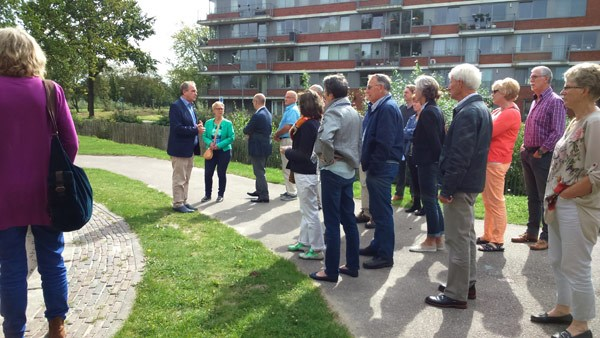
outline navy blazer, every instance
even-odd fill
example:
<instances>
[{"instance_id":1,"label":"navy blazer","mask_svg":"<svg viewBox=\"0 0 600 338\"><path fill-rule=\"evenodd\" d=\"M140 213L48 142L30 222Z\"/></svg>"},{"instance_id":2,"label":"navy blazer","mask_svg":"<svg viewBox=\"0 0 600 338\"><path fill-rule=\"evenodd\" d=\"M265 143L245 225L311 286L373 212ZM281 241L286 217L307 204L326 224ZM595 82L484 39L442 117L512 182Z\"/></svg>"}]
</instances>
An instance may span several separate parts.
<instances>
[{"instance_id":1,"label":"navy blazer","mask_svg":"<svg viewBox=\"0 0 600 338\"><path fill-rule=\"evenodd\" d=\"M395 101L389 96L379 103L376 108L367 114L366 123L362 147L361 164L363 171L369 171L369 174L375 176L379 174L379 169L383 168L383 164L389 161L399 162L402 161L404 144L403 137L403 120L400 109Z\"/></svg>"},{"instance_id":2,"label":"navy blazer","mask_svg":"<svg viewBox=\"0 0 600 338\"><path fill-rule=\"evenodd\" d=\"M412 150L413 162L417 165L426 165L438 162L440 157L445 136L445 123L442 113L434 100L429 100L421 112L413 134L413 152Z\"/></svg>"},{"instance_id":3,"label":"navy blazer","mask_svg":"<svg viewBox=\"0 0 600 338\"><path fill-rule=\"evenodd\" d=\"M188 110L181 98L171 104L169 112L170 131L168 141L167 152L170 156L179 157L191 157L195 154L200 155L199 141L195 146L196 135L198 137L198 130ZM196 116L196 122L198 119L197 114Z\"/></svg>"},{"instance_id":4,"label":"navy blazer","mask_svg":"<svg viewBox=\"0 0 600 338\"><path fill-rule=\"evenodd\" d=\"M249 121L243 130L244 134L249 135L248 144L248 155L255 157L268 157L272 151L271 141L272 123L272 115L267 108L263 106L258 111L254 113Z\"/></svg>"}]
</instances>

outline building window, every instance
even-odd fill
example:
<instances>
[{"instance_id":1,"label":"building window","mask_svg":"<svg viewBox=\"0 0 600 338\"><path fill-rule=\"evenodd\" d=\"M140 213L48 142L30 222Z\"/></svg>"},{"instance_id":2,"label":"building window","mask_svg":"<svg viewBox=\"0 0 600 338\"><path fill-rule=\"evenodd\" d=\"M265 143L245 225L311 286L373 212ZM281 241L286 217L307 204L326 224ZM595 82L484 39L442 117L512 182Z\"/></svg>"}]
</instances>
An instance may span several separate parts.
<instances>
[{"instance_id":1,"label":"building window","mask_svg":"<svg viewBox=\"0 0 600 338\"><path fill-rule=\"evenodd\" d=\"M383 26L383 15L381 14L376 15L370 14L363 14L361 17L361 29L365 30L374 29L381 29Z\"/></svg>"},{"instance_id":2,"label":"building window","mask_svg":"<svg viewBox=\"0 0 600 338\"><path fill-rule=\"evenodd\" d=\"M237 24L233 25L232 37L250 37L248 36L254 37L258 36L258 27L257 23L246 23L242 24Z\"/></svg>"},{"instance_id":3,"label":"building window","mask_svg":"<svg viewBox=\"0 0 600 338\"><path fill-rule=\"evenodd\" d=\"M598 35L599 37L600 32L596 31L597 32L581 32L567 33L567 44L568 48L572 51L587 50L592 50L596 49L596 40Z\"/></svg>"},{"instance_id":4,"label":"building window","mask_svg":"<svg viewBox=\"0 0 600 338\"><path fill-rule=\"evenodd\" d=\"M333 45L329 46L321 46L320 49L319 60L349 60L349 49L348 45L340 45L338 46Z\"/></svg>"},{"instance_id":5,"label":"building window","mask_svg":"<svg viewBox=\"0 0 600 338\"><path fill-rule=\"evenodd\" d=\"M433 14L432 20L433 24L438 25L451 24L455 24L459 22L459 7L440 7L432 10Z\"/></svg>"},{"instance_id":6,"label":"building window","mask_svg":"<svg viewBox=\"0 0 600 338\"><path fill-rule=\"evenodd\" d=\"M422 48L421 41L406 41L400 43L400 56L403 57L420 56L422 52Z\"/></svg>"},{"instance_id":7,"label":"building window","mask_svg":"<svg viewBox=\"0 0 600 338\"><path fill-rule=\"evenodd\" d=\"M497 36L493 37L479 37L479 49L482 54L503 54L508 53L504 49L504 36Z\"/></svg>"},{"instance_id":8,"label":"building window","mask_svg":"<svg viewBox=\"0 0 600 338\"><path fill-rule=\"evenodd\" d=\"M298 51L298 61L309 61L308 56L309 55L308 48L304 47L305 48L299 48Z\"/></svg>"},{"instance_id":9,"label":"building window","mask_svg":"<svg viewBox=\"0 0 600 338\"><path fill-rule=\"evenodd\" d=\"M434 47L433 54L434 56L455 55L459 55L460 43L459 45L460 40L456 38L450 39L442 39L434 40Z\"/></svg>"},{"instance_id":10,"label":"building window","mask_svg":"<svg viewBox=\"0 0 600 338\"><path fill-rule=\"evenodd\" d=\"M276 84L277 88L291 88L292 86L292 76L290 75L278 75L276 78Z\"/></svg>"},{"instance_id":11,"label":"building window","mask_svg":"<svg viewBox=\"0 0 600 338\"><path fill-rule=\"evenodd\" d=\"M541 34L530 34L526 35L521 35L517 36L517 46L516 48L517 52L530 52L541 51L543 45L542 41L543 35Z\"/></svg>"},{"instance_id":12,"label":"building window","mask_svg":"<svg viewBox=\"0 0 600 338\"><path fill-rule=\"evenodd\" d=\"M334 32L345 31L349 31L350 23L349 16L339 16L333 17L323 18L319 19L319 32L322 33Z\"/></svg>"},{"instance_id":13,"label":"building window","mask_svg":"<svg viewBox=\"0 0 600 338\"><path fill-rule=\"evenodd\" d=\"M277 22L276 27L276 34L279 35L285 35L294 30L294 20L283 20L285 21L281 21Z\"/></svg>"},{"instance_id":14,"label":"building window","mask_svg":"<svg viewBox=\"0 0 600 338\"><path fill-rule=\"evenodd\" d=\"M278 48L277 51L277 57L276 59L278 62L285 61L285 62L294 61L294 52L293 48Z\"/></svg>"},{"instance_id":15,"label":"building window","mask_svg":"<svg viewBox=\"0 0 600 338\"><path fill-rule=\"evenodd\" d=\"M531 1L524 1L519 3L519 19L541 19L547 17L547 0L533 0Z\"/></svg>"}]
</instances>

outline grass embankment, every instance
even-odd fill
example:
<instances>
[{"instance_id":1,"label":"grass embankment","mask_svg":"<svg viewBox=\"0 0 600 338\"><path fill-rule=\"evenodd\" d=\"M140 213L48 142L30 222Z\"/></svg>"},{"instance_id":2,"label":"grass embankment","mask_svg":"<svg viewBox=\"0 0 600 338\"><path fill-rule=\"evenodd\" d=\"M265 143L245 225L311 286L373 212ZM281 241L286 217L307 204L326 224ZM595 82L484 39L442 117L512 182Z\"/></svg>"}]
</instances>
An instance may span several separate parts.
<instances>
[{"instance_id":1,"label":"grass embankment","mask_svg":"<svg viewBox=\"0 0 600 338\"><path fill-rule=\"evenodd\" d=\"M169 158L165 151L150 147L135 145L118 143L93 137L80 136L80 149L79 154L96 155L119 155L142 156L168 160ZM527 200L525 196L518 196L506 195L506 203L508 215L508 223L522 225L527 223ZM228 173L244 177L253 178L253 172L250 165L235 162L231 162L228 168ZM283 178L280 170L273 168L267 168L267 180L272 183L283 184ZM475 213L477 219L483 219L484 215L484 209L480 194L475 205ZM407 187L405 194L405 201L393 203L396 206L401 206L407 204L410 194ZM354 194L355 198L360 198L360 184L355 181L354 188ZM200 157L195 157L195 167L204 168L204 160Z\"/></svg>"},{"instance_id":2,"label":"grass embankment","mask_svg":"<svg viewBox=\"0 0 600 338\"><path fill-rule=\"evenodd\" d=\"M348 330L337 321L335 315L329 310L318 289L308 277L298 271L292 263L275 255L258 242L244 237L231 228L200 213L182 214L173 213L169 208L170 198L140 182L102 170L88 169L97 201L104 204L113 212L123 217L140 239L144 252L146 264L143 281L137 286L137 296L133 311L116 337L350 337ZM127 187L127 194L123 194L123 187Z\"/></svg>"}]
</instances>

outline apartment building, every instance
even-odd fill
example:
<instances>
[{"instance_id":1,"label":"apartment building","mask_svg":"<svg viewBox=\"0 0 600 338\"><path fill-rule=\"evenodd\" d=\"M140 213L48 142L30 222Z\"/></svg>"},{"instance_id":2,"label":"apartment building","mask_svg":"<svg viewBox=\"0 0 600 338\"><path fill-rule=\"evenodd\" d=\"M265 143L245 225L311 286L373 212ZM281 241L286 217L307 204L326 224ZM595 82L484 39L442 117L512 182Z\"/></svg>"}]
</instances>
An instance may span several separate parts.
<instances>
[{"instance_id":1,"label":"apartment building","mask_svg":"<svg viewBox=\"0 0 600 338\"><path fill-rule=\"evenodd\" d=\"M213 77L212 85L200 94L200 98L210 100L222 99L251 109L251 97L258 92L264 93L269 101L269 108L276 113L281 112L285 90L300 90L303 76L310 75L309 83L321 83L326 75L339 72L345 74L352 88L357 89L365 86L367 75L375 72L391 74L395 70L408 75L417 61L426 73L436 72L447 78L447 74L454 65L466 62L478 66L483 74L483 86L489 87L497 79L512 77L518 80L523 87L517 103L527 111L532 93L528 86L529 72L536 65L546 65L554 71L553 88L559 92L563 85L562 75L570 66L583 61L600 62L600 0L356 0L352 1L332 0L210 0L210 12L206 19L198 22L210 27L211 37L200 48L214 52L214 63L208 66L207 73Z\"/></svg>"}]
</instances>

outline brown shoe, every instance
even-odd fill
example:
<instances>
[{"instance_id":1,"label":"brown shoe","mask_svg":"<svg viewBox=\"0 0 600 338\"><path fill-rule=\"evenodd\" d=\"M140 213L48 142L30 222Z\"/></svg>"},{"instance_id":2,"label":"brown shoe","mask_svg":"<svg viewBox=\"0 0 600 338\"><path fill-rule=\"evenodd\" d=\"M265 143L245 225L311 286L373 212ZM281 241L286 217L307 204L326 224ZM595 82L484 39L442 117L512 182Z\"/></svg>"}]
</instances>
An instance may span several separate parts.
<instances>
[{"instance_id":1,"label":"brown shoe","mask_svg":"<svg viewBox=\"0 0 600 338\"><path fill-rule=\"evenodd\" d=\"M49 321L49 327L48 338L65 338L66 336L66 332L64 324L64 319L60 317L55 317Z\"/></svg>"},{"instance_id":2,"label":"brown shoe","mask_svg":"<svg viewBox=\"0 0 600 338\"><path fill-rule=\"evenodd\" d=\"M364 211L362 211L357 215L356 216L356 222L359 223L364 223L370 221L371 218L364 213Z\"/></svg>"},{"instance_id":3,"label":"brown shoe","mask_svg":"<svg viewBox=\"0 0 600 338\"><path fill-rule=\"evenodd\" d=\"M530 249L539 251L540 250L547 250L548 248L548 242L545 240L539 239L535 244L531 245L530 244Z\"/></svg>"},{"instance_id":4,"label":"brown shoe","mask_svg":"<svg viewBox=\"0 0 600 338\"><path fill-rule=\"evenodd\" d=\"M537 237L533 237L531 236L526 232L516 237L511 238L511 242L516 243L528 243L528 242L532 243L536 243L537 241Z\"/></svg>"},{"instance_id":5,"label":"brown shoe","mask_svg":"<svg viewBox=\"0 0 600 338\"><path fill-rule=\"evenodd\" d=\"M399 201L403 200L403 196L394 195L392 198L392 201Z\"/></svg>"}]
</instances>

